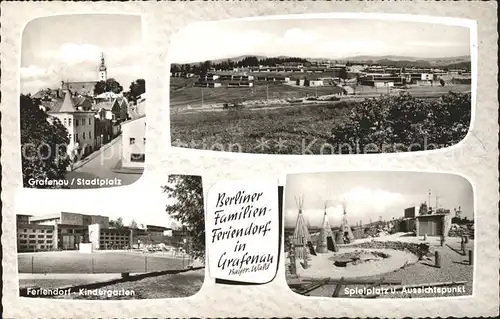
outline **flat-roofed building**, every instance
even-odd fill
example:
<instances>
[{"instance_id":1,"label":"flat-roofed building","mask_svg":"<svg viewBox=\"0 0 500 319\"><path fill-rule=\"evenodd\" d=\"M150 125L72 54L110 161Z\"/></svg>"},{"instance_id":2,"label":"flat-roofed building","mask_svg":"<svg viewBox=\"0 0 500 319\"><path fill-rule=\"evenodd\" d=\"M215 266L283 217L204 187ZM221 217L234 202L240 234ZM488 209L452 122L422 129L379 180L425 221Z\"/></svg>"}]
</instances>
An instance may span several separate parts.
<instances>
[{"instance_id":1,"label":"flat-roofed building","mask_svg":"<svg viewBox=\"0 0 500 319\"><path fill-rule=\"evenodd\" d=\"M122 153L121 166L124 168L128 168L143 169L145 162L146 138L146 127L145 114L138 117L124 122L121 124L122 130Z\"/></svg>"}]
</instances>

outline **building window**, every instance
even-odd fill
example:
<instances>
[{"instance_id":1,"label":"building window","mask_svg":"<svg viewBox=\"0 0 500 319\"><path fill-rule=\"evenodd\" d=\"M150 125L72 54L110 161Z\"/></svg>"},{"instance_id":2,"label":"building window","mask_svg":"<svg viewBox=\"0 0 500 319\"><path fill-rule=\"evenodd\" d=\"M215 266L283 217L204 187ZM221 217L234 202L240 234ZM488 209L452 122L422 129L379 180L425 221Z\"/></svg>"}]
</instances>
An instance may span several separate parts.
<instances>
[{"instance_id":1,"label":"building window","mask_svg":"<svg viewBox=\"0 0 500 319\"><path fill-rule=\"evenodd\" d=\"M88 119L88 124L91 125L91 118Z\"/></svg>"},{"instance_id":2,"label":"building window","mask_svg":"<svg viewBox=\"0 0 500 319\"><path fill-rule=\"evenodd\" d=\"M91 139L91 132L89 130L89 139Z\"/></svg>"},{"instance_id":3,"label":"building window","mask_svg":"<svg viewBox=\"0 0 500 319\"><path fill-rule=\"evenodd\" d=\"M145 160L145 154L143 153L132 153L130 157L130 161L133 162L144 162Z\"/></svg>"},{"instance_id":4,"label":"building window","mask_svg":"<svg viewBox=\"0 0 500 319\"><path fill-rule=\"evenodd\" d=\"M146 138L143 138L143 143L146 144Z\"/></svg>"},{"instance_id":5,"label":"building window","mask_svg":"<svg viewBox=\"0 0 500 319\"><path fill-rule=\"evenodd\" d=\"M78 134L75 134L75 142L78 142Z\"/></svg>"},{"instance_id":6,"label":"building window","mask_svg":"<svg viewBox=\"0 0 500 319\"><path fill-rule=\"evenodd\" d=\"M135 138L131 138L130 137L129 142L130 145L135 144Z\"/></svg>"},{"instance_id":7,"label":"building window","mask_svg":"<svg viewBox=\"0 0 500 319\"><path fill-rule=\"evenodd\" d=\"M67 123L67 118L64 118L64 120L63 118L64 126L65 126L69 125Z\"/></svg>"},{"instance_id":8,"label":"building window","mask_svg":"<svg viewBox=\"0 0 500 319\"><path fill-rule=\"evenodd\" d=\"M85 132L83 132L83 140L85 140Z\"/></svg>"},{"instance_id":9,"label":"building window","mask_svg":"<svg viewBox=\"0 0 500 319\"><path fill-rule=\"evenodd\" d=\"M79 120L77 119L75 119L75 125L78 126L79 126Z\"/></svg>"},{"instance_id":10,"label":"building window","mask_svg":"<svg viewBox=\"0 0 500 319\"><path fill-rule=\"evenodd\" d=\"M69 139L71 142L72 136L72 134L69 134Z\"/></svg>"},{"instance_id":11,"label":"building window","mask_svg":"<svg viewBox=\"0 0 500 319\"><path fill-rule=\"evenodd\" d=\"M72 118L69 118L68 121L69 126L72 126Z\"/></svg>"}]
</instances>

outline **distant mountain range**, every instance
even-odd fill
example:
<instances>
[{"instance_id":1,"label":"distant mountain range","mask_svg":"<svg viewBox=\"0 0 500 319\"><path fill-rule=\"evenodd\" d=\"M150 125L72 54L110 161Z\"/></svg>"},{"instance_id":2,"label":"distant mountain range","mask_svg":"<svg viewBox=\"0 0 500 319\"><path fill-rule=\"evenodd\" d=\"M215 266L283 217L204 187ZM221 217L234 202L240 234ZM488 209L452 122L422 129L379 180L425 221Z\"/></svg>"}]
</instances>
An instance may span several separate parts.
<instances>
[{"instance_id":1,"label":"distant mountain range","mask_svg":"<svg viewBox=\"0 0 500 319\"><path fill-rule=\"evenodd\" d=\"M390 64L393 62L398 62L395 64L401 64L405 63L412 64L419 64L429 66L438 66L453 65L455 64L460 65L470 63L471 59L470 56L441 57L439 58L429 58L405 56L388 55L382 56L377 56L363 55L361 56L357 56L334 59L330 58L312 58L296 57L298 58L302 58L311 62L318 62L323 61L332 62L336 61L340 63L350 62L379 64L383 65L386 64ZM259 55L243 55L239 56L221 59L209 60L213 63L220 63L229 60L234 62L238 62L248 57L257 57L258 59L275 58L279 58L284 59L293 57L287 56L270 57ZM200 61L198 62L187 63L187 64L196 65L205 61Z\"/></svg>"},{"instance_id":2,"label":"distant mountain range","mask_svg":"<svg viewBox=\"0 0 500 319\"><path fill-rule=\"evenodd\" d=\"M338 59L336 60L340 61L361 62L367 62L371 61L376 63L390 61L400 61L428 63L432 65L441 65L456 64L466 62L470 62L471 60L470 56L460 56L450 57L430 58L414 57L404 56L398 56L388 55L386 56L357 56Z\"/></svg>"}]
</instances>

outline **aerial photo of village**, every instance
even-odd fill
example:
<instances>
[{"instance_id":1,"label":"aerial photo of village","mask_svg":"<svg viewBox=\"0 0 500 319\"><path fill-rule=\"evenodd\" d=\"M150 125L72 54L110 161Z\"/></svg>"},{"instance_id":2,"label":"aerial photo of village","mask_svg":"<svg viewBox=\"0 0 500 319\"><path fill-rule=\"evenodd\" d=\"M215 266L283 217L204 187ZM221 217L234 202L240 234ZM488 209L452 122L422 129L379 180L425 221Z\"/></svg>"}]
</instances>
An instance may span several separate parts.
<instances>
[{"instance_id":1,"label":"aerial photo of village","mask_svg":"<svg viewBox=\"0 0 500 319\"><path fill-rule=\"evenodd\" d=\"M469 28L393 21L334 19L285 19L237 22L233 21L194 25L179 32L177 41L172 42L170 81L171 139L173 146L216 151L273 154L333 154L378 153L427 150L445 147L455 144L464 138L469 128L471 108L471 85L472 81ZM347 30L330 38L331 29L340 29ZM443 134L443 127L450 133Z\"/></svg>"}]
</instances>

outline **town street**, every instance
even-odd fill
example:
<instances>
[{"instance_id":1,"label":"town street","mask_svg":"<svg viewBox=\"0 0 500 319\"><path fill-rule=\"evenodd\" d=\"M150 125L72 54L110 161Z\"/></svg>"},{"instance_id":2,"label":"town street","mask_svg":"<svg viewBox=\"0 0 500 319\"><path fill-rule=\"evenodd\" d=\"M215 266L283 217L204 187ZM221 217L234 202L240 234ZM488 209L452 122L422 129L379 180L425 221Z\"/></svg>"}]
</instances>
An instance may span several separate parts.
<instances>
[{"instance_id":1,"label":"town street","mask_svg":"<svg viewBox=\"0 0 500 319\"><path fill-rule=\"evenodd\" d=\"M68 180L84 179L89 180L96 178L103 180L107 179L112 180L116 178L121 181L119 185L112 185L115 186L122 186L131 184L140 178L141 174L138 172L123 173L115 171L121 159L122 153L122 136L120 135L110 142L111 145L103 145L102 148L107 148L99 152L97 155L81 166L72 171L67 173L66 178ZM85 185L71 185L68 187L75 189L98 188L100 186Z\"/></svg>"}]
</instances>

